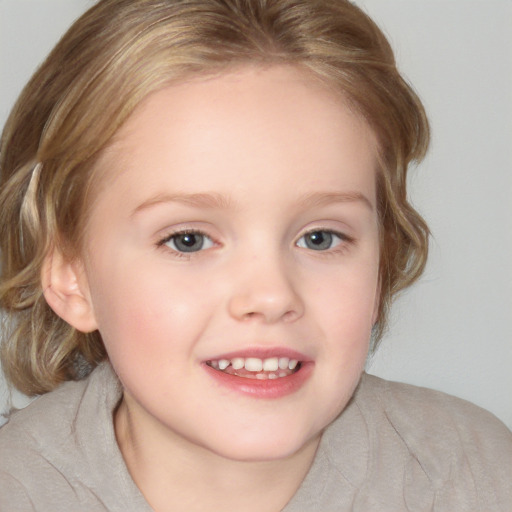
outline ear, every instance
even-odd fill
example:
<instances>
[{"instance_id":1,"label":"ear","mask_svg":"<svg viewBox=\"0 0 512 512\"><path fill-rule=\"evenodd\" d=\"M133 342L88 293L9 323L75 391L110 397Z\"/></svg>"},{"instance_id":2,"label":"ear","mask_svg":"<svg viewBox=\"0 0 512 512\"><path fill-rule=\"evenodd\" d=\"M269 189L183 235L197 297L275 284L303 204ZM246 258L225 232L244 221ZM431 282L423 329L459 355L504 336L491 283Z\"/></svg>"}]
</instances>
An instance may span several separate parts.
<instances>
[{"instance_id":1,"label":"ear","mask_svg":"<svg viewBox=\"0 0 512 512\"><path fill-rule=\"evenodd\" d=\"M70 260L64 257L61 251L53 248L46 257L42 269L41 278L43 293L47 303L57 315L81 332L91 332L97 329L97 325L82 260Z\"/></svg>"}]
</instances>

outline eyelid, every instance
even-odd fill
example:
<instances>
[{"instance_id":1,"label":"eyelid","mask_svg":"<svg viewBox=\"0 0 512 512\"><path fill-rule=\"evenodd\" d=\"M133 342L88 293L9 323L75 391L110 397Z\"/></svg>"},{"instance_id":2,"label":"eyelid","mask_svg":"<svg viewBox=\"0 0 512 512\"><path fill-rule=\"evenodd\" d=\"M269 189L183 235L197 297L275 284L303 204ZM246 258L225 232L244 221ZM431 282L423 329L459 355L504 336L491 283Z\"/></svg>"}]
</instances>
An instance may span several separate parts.
<instances>
[{"instance_id":1,"label":"eyelid","mask_svg":"<svg viewBox=\"0 0 512 512\"><path fill-rule=\"evenodd\" d=\"M161 237L159 237L156 243L157 246L161 246L164 245L174 237L181 235L192 234L201 235L212 240L213 240L211 236L203 230L195 228L180 228L182 229L171 230Z\"/></svg>"},{"instance_id":2,"label":"eyelid","mask_svg":"<svg viewBox=\"0 0 512 512\"><path fill-rule=\"evenodd\" d=\"M351 236L344 232L334 228L318 226L315 226L302 232L295 243L296 246L302 249L311 250L320 254L332 253L339 252L347 248L347 245L351 245L355 243L355 238ZM299 245L299 241L310 234L317 233L320 232L324 232L329 233L334 236L341 241L334 246L327 249L315 251L306 246Z\"/></svg>"},{"instance_id":3,"label":"eyelid","mask_svg":"<svg viewBox=\"0 0 512 512\"><path fill-rule=\"evenodd\" d=\"M335 228L322 226L317 226L307 229L303 232L300 235L297 239L297 241L309 234L320 232L327 232L332 234L338 237L342 240L348 242L354 241L354 237L341 230Z\"/></svg>"},{"instance_id":4,"label":"eyelid","mask_svg":"<svg viewBox=\"0 0 512 512\"><path fill-rule=\"evenodd\" d=\"M174 257L190 259L192 256L196 256L200 253L204 252L219 244L213 236L209 234L206 230L199 228L187 226L171 229L164 231L165 235L159 236L155 244L156 248L166 251L174 256ZM211 247L201 248L200 250L187 252L181 251L168 245L173 238L184 234L189 234L200 235L211 241Z\"/></svg>"},{"instance_id":5,"label":"eyelid","mask_svg":"<svg viewBox=\"0 0 512 512\"><path fill-rule=\"evenodd\" d=\"M212 225L208 222L188 221L180 222L173 225L169 225L158 230L154 235L155 245L163 244L167 240L174 236L185 234L199 234L214 240L217 238L213 233L215 232Z\"/></svg>"}]
</instances>

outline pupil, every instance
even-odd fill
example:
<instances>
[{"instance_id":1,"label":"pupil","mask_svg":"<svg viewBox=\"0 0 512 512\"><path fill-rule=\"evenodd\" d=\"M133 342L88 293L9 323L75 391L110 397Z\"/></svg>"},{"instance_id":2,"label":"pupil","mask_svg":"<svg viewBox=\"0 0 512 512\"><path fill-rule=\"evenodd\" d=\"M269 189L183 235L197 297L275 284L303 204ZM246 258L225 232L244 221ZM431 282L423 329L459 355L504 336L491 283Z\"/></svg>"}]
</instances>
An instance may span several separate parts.
<instances>
[{"instance_id":1,"label":"pupil","mask_svg":"<svg viewBox=\"0 0 512 512\"><path fill-rule=\"evenodd\" d=\"M330 233L323 231L314 232L309 234L306 238L306 245L311 249L316 250L320 250L327 249L331 246L332 242L332 236Z\"/></svg>"},{"instance_id":2,"label":"pupil","mask_svg":"<svg viewBox=\"0 0 512 512\"><path fill-rule=\"evenodd\" d=\"M182 243L188 247L191 247L195 245L196 243L196 239L195 235L185 234L187 235L183 235L182 239Z\"/></svg>"},{"instance_id":3,"label":"pupil","mask_svg":"<svg viewBox=\"0 0 512 512\"><path fill-rule=\"evenodd\" d=\"M177 249L183 252L192 252L200 250L202 248L204 241L202 235L191 233L186 233L178 236L175 240L175 244Z\"/></svg>"}]
</instances>

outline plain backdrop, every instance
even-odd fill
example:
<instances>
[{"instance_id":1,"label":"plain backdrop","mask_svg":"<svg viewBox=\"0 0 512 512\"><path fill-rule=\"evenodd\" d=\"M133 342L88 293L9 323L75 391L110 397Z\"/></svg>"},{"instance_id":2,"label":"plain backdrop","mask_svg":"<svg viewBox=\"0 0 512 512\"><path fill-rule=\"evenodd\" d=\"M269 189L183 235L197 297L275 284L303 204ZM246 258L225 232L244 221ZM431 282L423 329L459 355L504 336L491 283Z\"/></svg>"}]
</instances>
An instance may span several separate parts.
<instances>
[{"instance_id":1,"label":"plain backdrop","mask_svg":"<svg viewBox=\"0 0 512 512\"><path fill-rule=\"evenodd\" d=\"M427 220L433 234L429 265L422 280L399 298L394 307L389 330L376 354L368 363L368 371L386 378L438 389L467 399L491 411L512 428L512 29L512 2L508 0L358 0L359 4L377 21L387 34L395 50L400 69L412 83L424 102L430 118L433 135L431 149L425 162L410 172L410 189L414 204ZM25 82L71 22L94 2L90 0L0 0L0 126L4 123L10 109ZM0 411L6 407L7 387L0 381ZM14 395L14 402L20 406L25 402L22 396Z\"/></svg>"}]
</instances>

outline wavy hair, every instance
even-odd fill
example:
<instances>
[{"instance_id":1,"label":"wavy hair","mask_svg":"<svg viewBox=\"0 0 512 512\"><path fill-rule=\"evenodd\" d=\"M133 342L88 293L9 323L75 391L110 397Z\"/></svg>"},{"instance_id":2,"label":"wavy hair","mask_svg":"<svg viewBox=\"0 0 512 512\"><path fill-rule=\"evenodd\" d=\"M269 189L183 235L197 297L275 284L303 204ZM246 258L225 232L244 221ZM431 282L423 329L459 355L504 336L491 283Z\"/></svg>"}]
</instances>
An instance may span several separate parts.
<instances>
[{"instance_id":1,"label":"wavy hair","mask_svg":"<svg viewBox=\"0 0 512 512\"><path fill-rule=\"evenodd\" d=\"M420 277L426 263L429 228L408 202L406 190L407 168L412 160L420 161L428 147L429 129L423 106L413 90L398 73L391 46L374 22L360 9L347 0L101 0L74 23L27 84L6 123L0 145L0 249L1 253L0 304L4 324L0 358L7 378L17 388L30 395L45 393L67 379L78 379L107 356L99 332L79 333L56 315L46 303L41 286L41 267L52 246L58 245L70 259L79 254L94 182L100 179L94 163L135 107L150 93L196 74L218 73L248 63L298 65L343 93L353 108L365 118L376 135L379 145L377 187L381 240L380 273L381 287L380 308L375 329L377 339L382 334L392 297Z\"/></svg>"}]
</instances>

